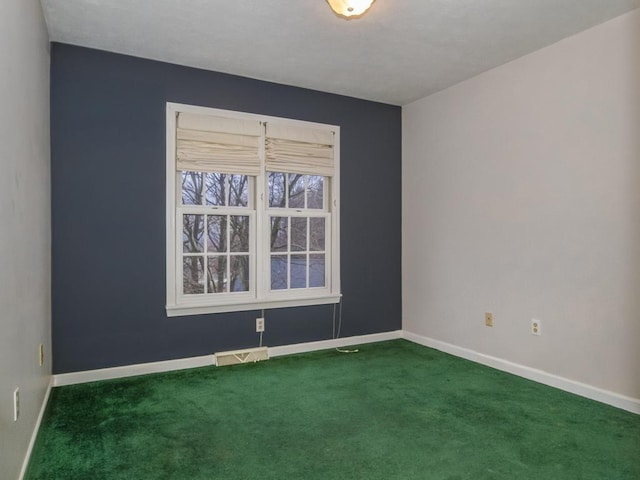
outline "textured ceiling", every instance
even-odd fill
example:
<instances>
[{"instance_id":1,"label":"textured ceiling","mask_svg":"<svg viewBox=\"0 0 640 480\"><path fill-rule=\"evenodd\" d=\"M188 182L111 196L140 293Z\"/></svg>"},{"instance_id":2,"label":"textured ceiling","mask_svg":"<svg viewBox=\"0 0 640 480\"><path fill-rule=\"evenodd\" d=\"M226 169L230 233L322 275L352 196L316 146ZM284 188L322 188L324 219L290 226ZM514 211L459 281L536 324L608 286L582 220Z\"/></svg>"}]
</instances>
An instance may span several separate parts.
<instances>
[{"instance_id":1,"label":"textured ceiling","mask_svg":"<svg viewBox=\"0 0 640 480\"><path fill-rule=\"evenodd\" d=\"M638 7L640 0L377 0L361 19L346 20L335 16L323 0L42 0L51 41L84 46L168 62L399 105L411 102Z\"/></svg>"}]
</instances>

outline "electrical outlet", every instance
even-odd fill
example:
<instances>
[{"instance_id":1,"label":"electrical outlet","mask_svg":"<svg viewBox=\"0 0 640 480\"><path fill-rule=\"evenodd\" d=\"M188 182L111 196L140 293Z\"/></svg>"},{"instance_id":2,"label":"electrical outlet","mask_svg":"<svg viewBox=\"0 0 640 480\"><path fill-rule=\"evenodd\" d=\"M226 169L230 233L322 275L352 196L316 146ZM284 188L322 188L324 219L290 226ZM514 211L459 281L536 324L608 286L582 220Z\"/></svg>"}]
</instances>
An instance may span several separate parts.
<instances>
[{"instance_id":1,"label":"electrical outlet","mask_svg":"<svg viewBox=\"0 0 640 480\"><path fill-rule=\"evenodd\" d=\"M541 335L541 320L535 319L531 319L531 334L533 335L537 335L537 336Z\"/></svg>"},{"instance_id":2,"label":"electrical outlet","mask_svg":"<svg viewBox=\"0 0 640 480\"><path fill-rule=\"evenodd\" d=\"M18 420L20 411L19 390L19 388L16 388L13 393L14 413L14 417L13 419L15 423Z\"/></svg>"},{"instance_id":3,"label":"electrical outlet","mask_svg":"<svg viewBox=\"0 0 640 480\"><path fill-rule=\"evenodd\" d=\"M485 325L491 327L493 326L493 314L489 312L486 312L485 315Z\"/></svg>"},{"instance_id":4,"label":"electrical outlet","mask_svg":"<svg viewBox=\"0 0 640 480\"><path fill-rule=\"evenodd\" d=\"M45 345L41 344L39 346L39 366L41 366L41 368L44 364L44 346Z\"/></svg>"},{"instance_id":5,"label":"electrical outlet","mask_svg":"<svg viewBox=\"0 0 640 480\"><path fill-rule=\"evenodd\" d=\"M265 319L263 318L256 318L256 332L264 332L265 328Z\"/></svg>"}]
</instances>

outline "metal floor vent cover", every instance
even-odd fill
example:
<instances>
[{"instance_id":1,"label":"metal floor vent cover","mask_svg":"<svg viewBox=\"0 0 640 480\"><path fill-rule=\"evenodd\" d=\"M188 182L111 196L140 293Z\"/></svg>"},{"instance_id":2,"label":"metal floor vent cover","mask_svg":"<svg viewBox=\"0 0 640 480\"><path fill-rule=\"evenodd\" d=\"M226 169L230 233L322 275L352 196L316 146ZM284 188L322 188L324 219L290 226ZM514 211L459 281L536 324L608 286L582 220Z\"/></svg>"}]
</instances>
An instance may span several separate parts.
<instances>
[{"instance_id":1,"label":"metal floor vent cover","mask_svg":"<svg viewBox=\"0 0 640 480\"><path fill-rule=\"evenodd\" d=\"M269 359L268 351L267 347L254 348L241 350L222 352L215 353L214 357L216 366L224 366L244 363L248 363L262 361Z\"/></svg>"}]
</instances>

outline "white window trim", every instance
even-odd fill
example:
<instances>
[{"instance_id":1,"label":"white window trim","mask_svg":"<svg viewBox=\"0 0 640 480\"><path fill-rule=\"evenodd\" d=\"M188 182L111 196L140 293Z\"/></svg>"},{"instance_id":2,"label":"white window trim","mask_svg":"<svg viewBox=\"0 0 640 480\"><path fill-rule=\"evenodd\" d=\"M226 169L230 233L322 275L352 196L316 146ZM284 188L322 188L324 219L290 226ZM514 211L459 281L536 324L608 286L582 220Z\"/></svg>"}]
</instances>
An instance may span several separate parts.
<instances>
[{"instance_id":1,"label":"white window trim","mask_svg":"<svg viewBox=\"0 0 640 480\"><path fill-rule=\"evenodd\" d=\"M203 297L186 300L178 291L182 284L178 263L180 241L176 223L177 201L176 150L176 117L179 112L191 113L286 124L294 126L328 130L334 133L334 159L335 171L339 172L340 158L340 130L338 126L260 115L168 102L166 106L166 294L166 312L169 317L178 316L316 305L339 303L341 297L340 274L340 245L339 238L340 214L339 203L340 181L339 173L332 177L330 183L328 202L329 220L327 226L331 243L330 252L331 263L326 276L327 287L318 289L291 290L280 292L269 292L267 262L269 258L269 252L264 242L264 227L267 213L266 202L267 194L266 190L264 146L261 146L261 176L256 178L255 187L256 244L252 247L262 251L254 253L252 266L256 280L253 291L246 293L238 293L231 297L217 298L213 303L211 297ZM263 206L258 206L258 202L263 202Z\"/></svg>"}]
</instances>

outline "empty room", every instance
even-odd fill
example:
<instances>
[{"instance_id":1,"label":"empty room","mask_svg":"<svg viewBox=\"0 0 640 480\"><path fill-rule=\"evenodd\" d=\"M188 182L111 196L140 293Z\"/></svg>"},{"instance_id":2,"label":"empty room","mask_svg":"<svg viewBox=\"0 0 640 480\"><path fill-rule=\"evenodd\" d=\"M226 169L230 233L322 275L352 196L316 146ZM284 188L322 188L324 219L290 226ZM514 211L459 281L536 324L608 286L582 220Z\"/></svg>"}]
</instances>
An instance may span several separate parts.
<instances>
[{"instance_id":1,"label":"empty room","mask_svg":"<svg viewBox=\"0 0 640 480\"><path fill-rule=\"evenodd\" d=\"M7 107L0 129L3 174L0 184L0 480L149 479L524 479L639 480L640 472L640 0L320 0L292 1L155 0L3 0L0 4L0 102Z\"/></svg>"}]
</instances>

